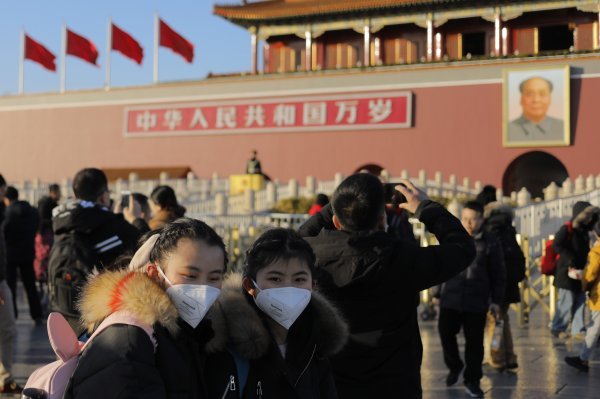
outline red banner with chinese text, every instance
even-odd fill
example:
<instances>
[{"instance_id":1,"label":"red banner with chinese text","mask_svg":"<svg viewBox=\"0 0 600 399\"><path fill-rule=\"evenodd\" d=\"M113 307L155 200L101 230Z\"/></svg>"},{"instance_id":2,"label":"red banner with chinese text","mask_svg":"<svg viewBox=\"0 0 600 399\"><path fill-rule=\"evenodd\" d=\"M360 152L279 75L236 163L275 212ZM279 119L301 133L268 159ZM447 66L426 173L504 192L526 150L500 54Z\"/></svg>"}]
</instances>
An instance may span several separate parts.
<instances>
[{"instance_id":1,"label":"red banner with chinese text","mask_svg":"<svg viewBox=\"0 0 600 399\"><path fill-rule=\"evenodd\" d=\"M270 98L208 102L158 106L136 107L126 109L125 135L129 137L200 134L223 134L350 130L390 129L411 127L412 105L412 93L404 91L386 91L313 96Z\"/></svg>"}]
</instances>

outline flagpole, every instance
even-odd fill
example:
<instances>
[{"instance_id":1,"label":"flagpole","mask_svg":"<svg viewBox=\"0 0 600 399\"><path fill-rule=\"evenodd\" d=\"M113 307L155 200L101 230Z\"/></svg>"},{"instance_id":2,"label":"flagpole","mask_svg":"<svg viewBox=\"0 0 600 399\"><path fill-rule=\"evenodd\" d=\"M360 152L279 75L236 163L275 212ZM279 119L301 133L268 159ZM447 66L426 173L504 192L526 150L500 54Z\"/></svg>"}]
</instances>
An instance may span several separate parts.
<instances>
[{"instance_id":1,"label":"flagpole","mask_svg":"<svg viewBox=\"0 0 600 399\"><path fill-rule=\"evenodd\" d=\"M105 90L109 90L111 81L111 62L112 40L112 17L108 17L107 36L106 40L107 44L106 52L107 56L106 61L106 69L105 86Z\"/></svg>"},{"instance_id":2,"label":"flagpole","mask_svg":"<svg viewBox=\"0 0 600 399\"><path fill-rule=\"evenodd\" d=\"M160 28L159 17L158 13L155 13L154 30L154 60L153 77L153 81L156 85L158 82L158 64L159 60L158 55Z\"/></svg>"},{"instance_id":3,"label":"flagpole","mask_svg":"<svg viewBox=\"0 0 600 399\"><path fill-rule=\"evenodd\" d=\"M65 92L66 82L66 52L67 42L67 29L66 24L63 24L61 39L61 60L60 83L60 92L63 93Z\"/></svg>"},{"instance_id":4,"label":"flagpole","mask_svg":"<svg viewBox=\"0 0 600 399\"><path fill-rule=\"evenodd\" d=\"M24 69L25 47L25 32L23 28L21 32L20 43L20 48L19 71L19 90L18 94L23 96L24 92Z\"/></svg>"}]
</instances>

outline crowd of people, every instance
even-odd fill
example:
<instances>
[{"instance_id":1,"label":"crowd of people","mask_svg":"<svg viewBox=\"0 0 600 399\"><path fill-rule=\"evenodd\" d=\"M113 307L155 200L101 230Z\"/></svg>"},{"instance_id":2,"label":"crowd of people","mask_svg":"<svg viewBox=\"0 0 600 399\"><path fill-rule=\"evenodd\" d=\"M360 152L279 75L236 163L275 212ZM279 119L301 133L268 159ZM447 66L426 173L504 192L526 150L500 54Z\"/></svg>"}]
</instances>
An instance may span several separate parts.
<instances>
[{"instance_id":1,"label":"crowd of people","mask_svg":"<svg viewBox=\"0 0 600 399\"><path fill-rule=\"evenodd\" d=\"M64 381L64 398L349 398L382 397L422 398L421 365L423 352L418 321L419 292L430 288L439 307L438 329L447 371L446 385L456 385L462 376L466 394L476 398L485 396L480 386L484 363L496 369L517 371L519 363L513 347L508 311L511 303L519 302L519 283L525 276L525 258L516 240L512 208L496 201L494 188L486 187L476 200L465 203L459 220L406 179L394 188L402 199L390 204L380 179L368 173L352 174L337 187L331 198L319 197L308 220L298 231L276 228L264 231L247 251L242 272L228 271L228 254L222 238L205 222L185 217L185 208L180 205L172 188L159 185L150 194L132 193L111 201L106 175L99 169L89 168L79 171L73 179L74 198L61 202L59 187L51 185L49 196L40 200L37 210L19 198L17 190L0 180L5 206L2 225L0 268L0 392L19 393L22 389L10 375L14 334L16 278L19 274L28 297L31 319L43 325L49 309L60 314L83 343L70 379ZM600 210L586 203L576 204L572 221L558 231L553 244L560 256L557 263L555 284L559 287L559 307L552 323L552 333L560 339L565 337L570 322L572 334L587 334L581 355L564 359L572 366L587 371L589 358L600 333ZM408 221L408 214L415 215L436 238L439 245L419 247ZM48 397L43 380L32 377L22 394L27 398ZM586 326L582 310L586 291L590 292L591 324ZM459 354L457 335L462 330L465 337L464 361ZM590 253L588 236L592 230L598 239Z\"/></svg>"}]
</instances>

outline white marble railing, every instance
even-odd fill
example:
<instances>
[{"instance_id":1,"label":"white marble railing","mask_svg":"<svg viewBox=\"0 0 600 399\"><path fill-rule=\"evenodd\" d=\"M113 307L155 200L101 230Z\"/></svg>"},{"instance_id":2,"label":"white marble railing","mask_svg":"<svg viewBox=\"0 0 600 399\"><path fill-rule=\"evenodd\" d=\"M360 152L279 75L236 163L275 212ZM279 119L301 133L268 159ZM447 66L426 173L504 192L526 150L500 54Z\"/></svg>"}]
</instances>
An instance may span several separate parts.
<instances>
[{"instance_id":1,"label":"white marble railing","mask_svg":"<svg viewBox=\"0 0 600 399\"><path fill-rule=\"evenodd\" d=\"M599 189L586 193L528 205L519 207L515 211L515 227L518 233L529 238L530 257L537 257L541 255L542 251L542 240L556 233L561 226L563 224L572 217L572 209L574 204L578 201L588 201L593 205L600 206L600 188Z\"/></svg>"},{"instance_id":2,"label":"white marble railing","mask_svg":"<svg viewBox=\"0 0 600 399\"><path fill-rule=\"evenodd\" d=\"M191 173L184 179L170 179L164 172L158 180L138 180L134 173L128 180L118 180L110 185L111 190L115 199L120 198L122 191L140 192L148 195L158 185L167 184L174 188L180 201L188 210L188 214L198 217L222 217L226 215L262 215L269 213L278 200L297 196L310 197L320 192L330 195L343 179L342 173L337 173L332 180L318 180L311 176L307 177L303 186L294 178L285 183L268 182L262 191L248 191L241 195L229 196L229 180L220 178L216 173L209 179L198 179ZM498 190L497 196L505 201L519 204L516 214L516 227L520 233L529 237L532 254L539 254L541 250L541 240L554 233L569 216L572 204L582 198L587 199L598 206L598 195L596 189L600 187L600 176L590 176L586 178L579 176L574 180L566 179L560 188L552 182L544 191L546 202L532 202L531 194L525 189L511 193L509 198L504 196L502 190ZM436 172L432 178L428 178L427 173L423 169L414 177L410 178L414 183L427 191L429 195L455 199L473 196L481 190L482 184L478 181L471 183L470 179L465 178L459 183L455 175L451 175L445 180L440 172ZM47 192L48 185L36 180L13 183L20 191L22 198L34 204ZM408 171L404 170L397 176L391 176L385 169L382 173L382 180L396 182L409 176ZM72 196L71 180L63 179L61 186L63 197ZM456 215L460 210L460 204L455 200L448 207Z\"/></svg>"}]
</instances>

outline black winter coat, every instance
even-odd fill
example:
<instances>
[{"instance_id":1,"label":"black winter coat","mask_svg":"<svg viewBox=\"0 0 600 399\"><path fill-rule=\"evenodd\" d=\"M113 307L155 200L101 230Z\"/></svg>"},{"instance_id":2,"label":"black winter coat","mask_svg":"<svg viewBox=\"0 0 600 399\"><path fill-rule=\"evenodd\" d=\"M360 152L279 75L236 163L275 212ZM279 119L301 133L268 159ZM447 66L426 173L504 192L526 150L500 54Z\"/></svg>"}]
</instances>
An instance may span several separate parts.
<instances>
[{"instance_id":1,"label":"black winter coat","mask_svg":"<svg viewBox=\"0 0 600 399\"><path fill-rule=\"evenodd\" d=\"M557 254L560 256L556 263L554 285L559 288L567 289L578 292L581 292L581 284L580 280L571 279L568 275L568 270L570 266L576 269L583 269L587 262L587 257L590 250L590 238L589 233L593 220L597 220L598 208L588 204L584 209L578 212L574 206L574 216L572 220L572 231L570 234L567 225L563 225L556 234L552 245Z\"/></svg>"},{"instance_id":2,"label":"black winter coat","mask_svg":"<svg viewBox=\"0 0 600 399\"><path fill-rule=\"evenodd\" d=\"M90 331L109 315L111 306L130 312L147 325L152 325L157 344L156 351L148 335L140 327L128 325L112 325L98 335L84 351L67 389L65 399L193 399L206 398L202 374L204 359L202 347L212 336L211 322L202 322L195 330L178 318L176 310L166 293L147 277L141 273L121 271L104 273L90 281L84 290L81 307L82 319Z\"/></svg>"},{"instance_id":3,"label":"black winter coat","mask_svg":"<svg viewBox=\"0 0 600 399\"><path fill-rule=\"evenodd\" d=\"M4 237L4 233L2 228L0 228L0 282L4 281L6 277L6 246Z\"/></svg>"},{"instance_id":4,"label":"black winter coat","mask_svg":"<svg viewBox=\"0 0 600 399\"><path fill-rule=\"evenodd\" d=\"M102 206L83 201L68 201L57 208L53 222L53 229L56 236L55 242L61 241L62 236L72 233L81 234L95 251L100 263L99 268L111 266L118 256L128 251L133 251L136 247L140 232L137 228L127 222L121 214L115 214Z\"/></svg>"},{"instance_id":5,"label":"black winter coat","mask_svg":"<svg viewBox=\"0 0 600 399\"><path fill-rule=\"evenodd\" d=\"M512 226L513 216L513 212L512 207L495 202L488 204L485 208L485 222L484 227L485 231L493 234L499 239L504 257L504 262L506 273L506 287L504 299L504 305L521 302L519 284L525 277L526 270L526 263L524 255L516 239L516 229Z\"/></svg>"},{"instance_id":6,"label":"black winter coat","mask_svg":"<svg viewBox=\"0 0 600 399\"><path fill-rule=\"evenodd\" d=\"M418 208L416 215L439 240L440 245L421 248L413 243L395 239L383 231L354 233L323 229L316 237L306 238L316 252L318 271L317 280L320 291L339 307L350 326L350 340L342 352L332 358L332 366L340 398L420 398L422 394L420 375L422 348L417 318L415 299L420 291L441 283L454 276L469 265L476 254L473 241L456 218L437 203L425 200ZM317 230L314 226L322 222L331 223L323 213L312 218L307 223L309 227L300 229L304 233Z\"/></svg>"},{"instance_id":7,"label":"black winter coat","mask_svg":"<svg viewBox=\"0 0 600 399\"><path fill-rule=\"evenodd\" d=\"M52 213L54 208L58 206L57 202L49 196L43 196L38 202L38 210L40 217L41 221L52 221Z\"/></svg>"},{"instance_id":8,"label":"black winter coat","mask_svg":"<svg viewBox=\"0 0 600 399\"><path fill-rule=\"evenodd\" d=\"M35 237L39 227L39 216L37 210L25 201L15 201L6 208L5 217L3 223L3 227L6 243L6 255L7 263L29 262L33 262L35 255Z\"/></svg>"},{"instance_id":9,"label":"black winter coat","mask_svg":"<svg viewBox=\"0 0 600 399\"><path fill-rule=\"evenodd\" d=\"M484 313L488 311L490 301L501 306L504 302L504 298L506 282L506 274L501 246L499 240L489 233L481 232L474 237L477 254L470 266L441 286L440 307L463 312Z\"/></svg>"},{"instance_id":10,"label":"black winter coat","mask_svg":"<svg viewBox=\"0 0 600 399\"><path fill-rule=\"evenodd\" d=\"M348 333L346 324L341 320L336 311L324 298L314 292L311 301L305 310L291 327L288 334L286 355L284 359L266 324L266 316L242 290L241 275L231 275L225 282L219 299L209 314L216 336L207 346L208 356L204 370L210 398L243 399L285 399L289 398L306 399L334 399L338 397L336 392L328 356L340 350L346 342ZM240 374L238 368L240 364L244 364L245 373Z\"/></svg>"},{"instance_id":11,"label":"black winter coat","mask_svg":"<svg viewBox=\"0 0 600 399\"><path fill-rule=\"evenodd\" d=\"M568 275L569 266L578 269L583 269L586 264L590 246L589 232L577 228L573 228L570 234L567 226L563 225L556 234L552 245L554 249L560 256L556 263L554 284L556 287L576 291L581 291L581 284L579 280L571 279Z\"/></svg>"},{"instance_id":12,"label":"black winter coat","mask_svg":"<svg viewBox=\"0 0 600 399\"><path fill-rule=\"evenodd\" d=\"M521 299L520 295L519 284L525 277L526 267L526 263L524 255L516 239L516 232L513 226L498 226L498 227L491 225L488 231L496 235L499 240L503 254L506 273L506 287L503 304L519 303Z\"/></svg>"}]
</instances>

